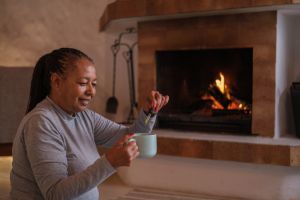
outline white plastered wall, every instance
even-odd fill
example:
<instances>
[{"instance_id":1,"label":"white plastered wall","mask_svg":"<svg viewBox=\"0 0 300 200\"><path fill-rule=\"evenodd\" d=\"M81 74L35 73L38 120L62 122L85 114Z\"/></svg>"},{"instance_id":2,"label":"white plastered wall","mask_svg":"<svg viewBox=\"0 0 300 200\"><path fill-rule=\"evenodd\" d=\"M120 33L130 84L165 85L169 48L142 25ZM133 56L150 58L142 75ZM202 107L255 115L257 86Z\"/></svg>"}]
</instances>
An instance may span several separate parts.
<instances>
[{"instance_id":1,"label":"white plastered wall","mask_svg":"<svg viewBox=\"0 0 300 200\"><path fill-rule=\"evenodd\" d=\"M277 40L276 67L276 77L275 106L276 104L275 113L275 138L279 138L279 137L295 135L294 123L293 119L291 102L290 91L290 87L293 82L300 82L300 37L299 39L300 31L300 9L284 9L279 11L278 10L277 27Z\"/></svg>"}]
</instances>

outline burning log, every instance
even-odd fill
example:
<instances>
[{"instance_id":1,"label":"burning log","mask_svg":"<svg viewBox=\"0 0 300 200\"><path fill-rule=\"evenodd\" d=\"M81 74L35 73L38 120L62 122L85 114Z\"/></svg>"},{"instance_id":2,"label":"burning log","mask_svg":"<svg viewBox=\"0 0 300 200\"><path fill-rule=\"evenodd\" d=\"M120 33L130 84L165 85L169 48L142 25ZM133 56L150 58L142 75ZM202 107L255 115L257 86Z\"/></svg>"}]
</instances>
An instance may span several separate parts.
<instances>
[{"instance_id":1,"label":"burning log","mask_svg":"<svg viewBox=\"0 0 300 200\"><path fill-rule=\"evenodd\" d=\"M226 84L225 83L225 79L222 73L220 73L220 79L216 79L214 83L210 84L210 85L206 93L200 98L203 100L210 100L213 102L211 106L211 109L216 110L216 109L221 110L243 110L243 112L247 112L250 111L250 110L247 104L238 99L233 96L231 96L230 90Z\"/></svg>"},{"instance_id":2,"label":"burning log","mask_svg":"<svg viewBox=\"0 0 300 200\"><path fill-rule=\"evenodd\" d=\"M215 85L210 85L209 90L208 88L208 93L219 103L222 105L223 109L227 109L230 103L231 103L231 99L229 99L227 94L226 93L222 93L219 88Z\"/></svg>"}]
</instances>

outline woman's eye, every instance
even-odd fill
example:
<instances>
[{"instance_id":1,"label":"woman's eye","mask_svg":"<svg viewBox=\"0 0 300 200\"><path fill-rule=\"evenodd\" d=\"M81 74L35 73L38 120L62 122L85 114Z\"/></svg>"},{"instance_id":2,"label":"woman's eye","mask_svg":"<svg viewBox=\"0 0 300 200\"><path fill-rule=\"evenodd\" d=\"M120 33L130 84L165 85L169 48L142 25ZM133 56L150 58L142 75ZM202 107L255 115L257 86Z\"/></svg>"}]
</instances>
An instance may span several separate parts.
<instances>
[{"instance_id":1,"label":"woman's eye","mask_svg":"<svg viewBox=\"0 0 300 200\"><path fill-rule=\"evenodd\" d=\"M98 85L96 83L92 83L92 85L94 88Z\"/></svg>"},{"instance_id":2,"label":"woman's eye","mask_svg":"<svg viewBox=\"0 0 300 200\"><path fill-rule=\"evenodd\" d=\"M79 83L80 86L86 86L88 84L86 83Z\"/></svg>"}]
</instances>

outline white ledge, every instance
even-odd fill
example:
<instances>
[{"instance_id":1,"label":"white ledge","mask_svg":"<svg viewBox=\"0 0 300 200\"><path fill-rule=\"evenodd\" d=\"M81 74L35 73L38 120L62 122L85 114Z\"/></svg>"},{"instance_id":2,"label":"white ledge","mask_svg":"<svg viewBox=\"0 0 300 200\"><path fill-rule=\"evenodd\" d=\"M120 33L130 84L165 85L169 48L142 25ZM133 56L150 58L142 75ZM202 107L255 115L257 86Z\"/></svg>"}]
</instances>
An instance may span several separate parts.
<instances>
[{"instance_id":1,"label":"white ledge","mask_svg":"<svg viewBox=\"0 0 300 200\"><path fill-rule=\"evenodd\" d=\"M242 143L257 144L275 145L290 146L300 146L300 139L296 138L271 138L259 136L250 136L234 135L215 133L202 132L182 131L170 129L155 129L153 132L157 134L159 137L185 139L200 140L211 141L232 142Z\"/></svg>"}]
</instances>

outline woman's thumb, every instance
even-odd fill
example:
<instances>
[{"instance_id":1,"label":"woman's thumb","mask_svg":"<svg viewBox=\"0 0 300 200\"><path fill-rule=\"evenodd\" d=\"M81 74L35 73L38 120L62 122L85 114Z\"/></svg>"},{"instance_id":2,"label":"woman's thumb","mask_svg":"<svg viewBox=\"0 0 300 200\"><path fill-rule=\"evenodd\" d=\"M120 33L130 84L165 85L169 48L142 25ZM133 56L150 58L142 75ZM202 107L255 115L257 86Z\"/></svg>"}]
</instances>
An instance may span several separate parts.
<instances>
[{"instance_id":1,"label":"woman's thumb","mask_svg":"<svg viewBox=\"0 0 300 200\"><path fill-rule=\"evenodd\" d=\"M117 142L117 146L122 146L128 142L128 140L134 136L134 133L128 133L130 134L126 134Z\"/></svg>"}]
</instances>

